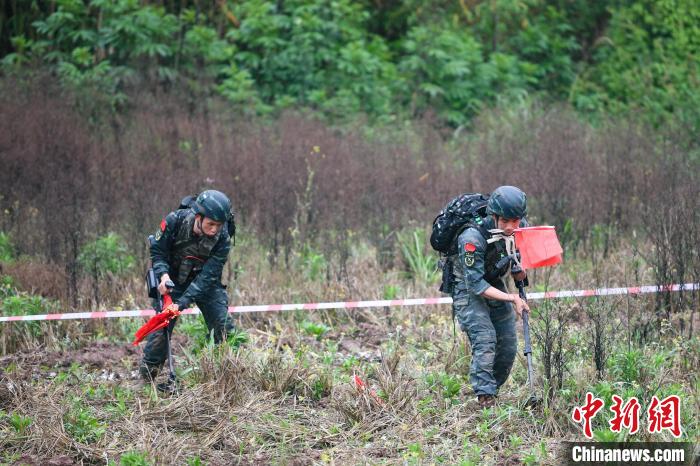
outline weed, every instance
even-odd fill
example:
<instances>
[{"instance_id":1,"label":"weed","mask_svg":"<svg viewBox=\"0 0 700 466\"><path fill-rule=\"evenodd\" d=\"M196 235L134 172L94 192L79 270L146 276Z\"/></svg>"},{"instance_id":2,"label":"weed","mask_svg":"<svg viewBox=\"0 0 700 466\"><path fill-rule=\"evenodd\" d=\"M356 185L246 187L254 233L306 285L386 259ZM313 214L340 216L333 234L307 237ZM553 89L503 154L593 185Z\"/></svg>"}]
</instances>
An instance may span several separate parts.
<instances>
[{"instance_id":1,"label":"weed","mask_svg":"<svg viewBox=\"0 0 700 466\"><path fill-rule=\"evenodd\" d=\"M617 380L621 380L629 383L639 380L641 371L643 371L646 361L644 361L642 351L638 349L634 349L629 351L621 351L614 354L607 362L612 377Z\"/></svg>"},{"instance_id":2,"label":"weed","mask_svg":"<svg viewBox=\"0 0 700 466\"><path fill-rule=\"evenodd\" d=\"M398 285L392 284L385 284L383 290L383 299L386 300L392 300L396 299L399 294L401 290L401 289Z\"/></svg>"},{"instance_id":3,"label":"weed","mask_svg":"<svg viewBox=\"0 0 700 466\"><path fill-rule=\"evenodd\" d=\"M12 412L9 417L9 421L14 430L20 435L24 435L27 430L32 423L32 419L27 416L22 416L21 414Z\"/></svg>"},{"instance_id":4,"label":"weed","mask_svg":"<svg viewBox=\"0 0 700 466\"><path fill-rule=\"evenodd\" d=\"M613 432L607 427L598 428L593 430L593 438L598 442L620 442L624 441L625 433L623 432Z\"/></svg>"},{"instance_id":5,"label":"weed","mask_svg":"<svg viewBox=\"0 0 700 466\"><path fill-rule=\"evenodd\" d=\"M432 284L437 280L438 274L434 255L426 250L427 239L425 229L420 228L397 234L402 259L406 264L408 276L414 280L423 283Z\"/></svg>"},{"instance_id":6,"label":"weed","mask_svg":"<svg viewBox=\"0 0 700 466\"><path fill-rule=\"evenodd\" d=\"M455 398L458 396L461 390L462 384L459 376L444 373L438 374L429 373L426 377L426 382L429 388L433 389L434 388L439 387L442 397L452 403L456 402Z\"/></svg>"},{"instance_id":7,"label":"weed","mask_svg":"<svg viewBox=\"0 0 700 466\"><path fill-rule=\"evenodd\" d=\"M10 239L9 235L3 232L0 232L0 262L11 263L14 259L15 254L14 247Z\"/></svg>"},{"instance_id":8,"label":"weed","mask_svg":"<svg viewBox=\"0 0 700 466\"><path fill-rule=\"evenodd\" d=\"M315 336L317 340L321 340L321 338L331 329L324 324L320 323L316 323L311 321L304 321L300 326L303 331L309 335Z\"/></svg>"},{"instance_id":9,"label":"weed","mask_svg":"<svg viewBox=\"0 0 700 466\"><path fill-rule=\"evenodd\" d=\"M151 466L152 464L145 453L135 452L129 452L120 456L119 462L119 466Z\"/></svg>"},{"instance_id":10,"label":"weed","mask_svg":"<svg viewBox=\"0 0 700 466\"><path fill-rule=\"evenodd\" d=\"M106 431L106 425L93 415L89 407L84 406L80 401L74 401L73 405L64 416L63 421L66 431L77 441L81 443L91 443L99 440Z\"/></svg>"},{"instance_id":11,"label":"weed","mask_svg":"<svg viewBox=\"0 0 700 466\"><path fill-rule=\"evenodd\" d=\"M241 346L247 344L250 340L250 335L244 329L235 328L227 338L227 345L233 349L237 349Z\"/></svg>"},{"instance_id":12,"label":"weed","mask_svg":"<svg viewBox=\"0 0 700 466\"><path fill-rule=\"evenodd\" d=\"M307 279L312 282L317 282L322 278L328 266L327 261L323 254L315 251L311 248L307 246L303 250L301 258L303 266L304 273Z\"/></svg>"},{"instance_id":13,"label":"weed","mask_svg":"<svg viewBox=\"0 0 700 466\"><path fill-rule=\"evenodd\" d=\"M352 369L358 366L359 366L360 362L358 358L356 356L352 355L343 360L341 367L347 372L352 372Z\"/></svg>"}]
</instances>

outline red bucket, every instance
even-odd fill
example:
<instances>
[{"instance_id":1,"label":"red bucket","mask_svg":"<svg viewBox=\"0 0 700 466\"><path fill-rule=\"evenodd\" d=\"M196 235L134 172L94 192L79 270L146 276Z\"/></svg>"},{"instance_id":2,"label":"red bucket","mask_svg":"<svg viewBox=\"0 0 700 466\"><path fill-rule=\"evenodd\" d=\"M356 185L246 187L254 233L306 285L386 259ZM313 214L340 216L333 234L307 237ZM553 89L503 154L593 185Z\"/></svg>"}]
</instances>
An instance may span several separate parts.
<instances>
[{"instance_id":1,"label":"red bucket","mask_svg":"<svg viewBox=\"0 0 700 466\"><path fill-rule=\"evenodd\" d=\"M521 266L525 269L529 269L555 265L562 262L562 256L563 250L558 240L554 226L535 226L533 227L525 227L516 229L514 233L516 246L521 254Z\"/></svg>"}]
</instances>

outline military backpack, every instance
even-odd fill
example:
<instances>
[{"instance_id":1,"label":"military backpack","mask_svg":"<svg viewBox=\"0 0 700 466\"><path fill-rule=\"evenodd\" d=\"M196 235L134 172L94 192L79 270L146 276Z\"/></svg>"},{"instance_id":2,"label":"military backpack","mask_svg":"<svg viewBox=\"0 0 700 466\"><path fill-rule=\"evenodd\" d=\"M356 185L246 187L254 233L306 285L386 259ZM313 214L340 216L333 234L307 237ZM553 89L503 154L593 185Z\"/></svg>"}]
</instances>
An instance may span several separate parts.
<instances>
[{"instance_id":1,"label":"military backpack","mask_svg":"<svg viewBox=\"0 0 700 466\"><path fill-rule=\"evenodd\" d=\"M450 201L433 221L432 230L430 241L433 248L441 254L439 266L442 270L442 282L439 290L450 295L453 289L453 266L451 258L457 254L457 238L462 231L471 226L477 226L488 238L488 233L483 225L489 196L478 193L463 193Z\"/></svg>"}]
</instances>

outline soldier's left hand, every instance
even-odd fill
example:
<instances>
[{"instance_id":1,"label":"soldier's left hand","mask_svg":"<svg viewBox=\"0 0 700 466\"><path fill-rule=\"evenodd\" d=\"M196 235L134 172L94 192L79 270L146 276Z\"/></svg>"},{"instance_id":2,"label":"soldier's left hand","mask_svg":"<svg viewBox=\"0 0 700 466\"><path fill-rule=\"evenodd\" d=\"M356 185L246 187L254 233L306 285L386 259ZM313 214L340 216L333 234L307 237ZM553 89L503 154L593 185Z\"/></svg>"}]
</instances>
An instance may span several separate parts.
<instances>
[{"instance_id":1,"label":"soldier's left hand","mask_svg":"<svg viewBox=\"0 0 700 466\"><path fill-rule=\"evenodd\" d=\"M179 311L179 305L175 303L172 303L165 308L164 311L172 311L176 312Z\"/></svg>"}]
</instances>

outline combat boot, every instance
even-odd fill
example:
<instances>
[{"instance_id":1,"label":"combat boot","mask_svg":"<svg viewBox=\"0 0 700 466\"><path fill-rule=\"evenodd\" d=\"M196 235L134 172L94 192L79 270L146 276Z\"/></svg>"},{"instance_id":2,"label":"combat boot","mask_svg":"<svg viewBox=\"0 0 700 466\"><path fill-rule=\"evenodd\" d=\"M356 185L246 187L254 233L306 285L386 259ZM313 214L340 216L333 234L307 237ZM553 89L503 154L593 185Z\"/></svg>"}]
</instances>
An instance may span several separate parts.
<instances>
[{"instance_id":1,"label":"combat boot","mask_svg":"<svg viewBox=\"0 0 700 466\"><path fill-rule=\"evenodd\" d=\"M496 397L493 395L485 394L481 394L483 395L478 395L477 399L479 404L482 409L493 407L495 405Z\"/></svg>"},{"instance_id":2,"label":"combat boot","mask_svg":"<svg viewBox=\"0 0 700 466\"><path fill-rule=\"evenodd\" d=\"M142 378L145 382L150 384L154 381L158 374L160 370L160 366L156 365L150 365L142 361L141 360L139 367L139 373Z\"/></svg>"}]
</instances>

